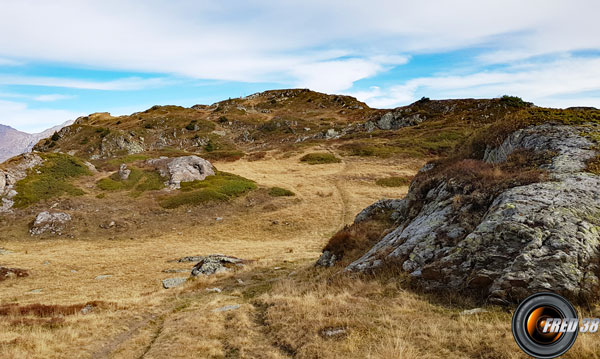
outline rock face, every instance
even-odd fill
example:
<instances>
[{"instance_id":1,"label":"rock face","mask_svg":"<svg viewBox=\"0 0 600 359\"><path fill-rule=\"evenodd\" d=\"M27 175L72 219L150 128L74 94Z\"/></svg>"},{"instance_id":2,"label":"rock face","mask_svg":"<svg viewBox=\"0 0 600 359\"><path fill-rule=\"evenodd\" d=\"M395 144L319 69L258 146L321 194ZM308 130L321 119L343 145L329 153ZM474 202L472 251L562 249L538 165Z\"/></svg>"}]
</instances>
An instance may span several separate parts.
<instances>
[{"instance_id":1,"label":"rock face","mask_svg":"<svg viewBox=\"0 0 600 359\"><path fill-rule=\"evenodd\" d=\"M208 161L197 156L182 156L184 157L168 158L164 158L149 160L148 163L156 167L163 177L169 178L168 179L167 185L175 189L180 188L180 182L191 182L197 180L203 180L207 177L215 174L212 164Z\"/></svg>"},{"instance_id":2,"label":"rock face","mask_svg":"<svg viewBox=\"0 0 600 359\"><path fill-rule=\"evenodd\" d=\"M404 127L417 125L426 120L426 117L418 113L414 114L409 113L405 113L406 109L400 108L387 112L378 119L374 121L370 121L366 123L366 127L370 132L376 128L382 130L391 130L398 129Z\"/></svg>"},{"instance_id":3,"label":"rock face","mask_svg":"<svg viewBox=\"0 0 600 359\"><path fill-rule=\"evenodd\" d=\"M191 272L192 276L205 275L210 275L225 272L237 266L244 266L245 261L239 258L218 254L214 254L203 258L201 261L196 264Z\"/></svg>"},{"instance_id":4,"label":"rock face","mask_svg":"<svg viewBox=\"0 0 600 359\"><path fill-rule=\"evenodd\" d=\"M394 210L397 228L389 233L367 253L346 268L352 271L365 271L379 267L388 262L398 265L429 290L445 289L471 292L498 303L517 301L537 291L554 291L577 299L597 297L599 292L600 232L600 176L585 171L586 161L597 155L592 141L581 134L600 131L596 128L545 124L516 131L496 148L488 148L483 159L489 163L502 163L513 152L519 150L541 151L548 150L554 154L551 163L544 166L549 175L548 181L509 188L495 197L491 204L477 210L480 214L475 223L467 223L462 214L472 210L473 203L462 203L455 198L466 190L447 180L428 190L421 206L415 206L416 190L412 185L406 199L381 201L366 209L357 216L356 221L364 220L383 207Z\"/></svg>"},{"instance_id":5,"label":"rock face","mask_svg":"<svg viewBox=\"0 0 600 359\"><path fill-rule=\"evenodd\" d=\"M4 165L4 169L0 170L0 213L10 211L14 203L12 199L18 194L14 189L17 182L25 178L28 170L43 163L43 159L36 154L30 153L26 153L19 158Z\"/></svg>"},{"instance_id":6,"label":"rock face","mask_svg":"<svg viewBox=\"0 0 600 359\"><path fill-rule=\"evenodd\" d=\"M62 235L67 225L72 219L70 215L66 213L58 212L49 212L45 211L38 214L35 219L30 229L30 235L39 235L47 233L58 235Z\"/></svg>"}]
</instances>

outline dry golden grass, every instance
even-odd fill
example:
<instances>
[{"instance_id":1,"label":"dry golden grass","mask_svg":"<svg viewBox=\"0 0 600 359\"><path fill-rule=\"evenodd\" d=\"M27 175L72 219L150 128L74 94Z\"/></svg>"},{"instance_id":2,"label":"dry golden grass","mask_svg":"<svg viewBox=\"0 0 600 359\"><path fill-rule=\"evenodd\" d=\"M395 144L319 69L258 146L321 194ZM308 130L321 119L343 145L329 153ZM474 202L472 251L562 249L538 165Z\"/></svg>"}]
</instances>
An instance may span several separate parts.
<instances>
[{"instance_id":1,"label":"dry golden grass","mask_svg":"<svg viewBox=\"0 0 600 359\"><path fill-rule=\"evenodd\" d=\"M376 278L349 276L339 273L340 268L320 269L312 266L330 237L346 224L365 206L382 197L402 197L408 188L381 187L374 184L375 176L411 176L422 165L422 161L352 158L338 164L306 166L298 161L302 153L289 157L284 154L268 153L260 160L216 164L219 169L252 179L264 188L279 186L292 190L297 196L272 198L260 191L225 205L175 210L168 215L127 207L128 199L110 198L113 209L98 204L100 211L77 221L94 225L88 232L75 232L75 238L35 239L26 234L28 218L19 218L2 223L0 246L13 252L0 256L2 266L29 269L29 277L8 279L0 283L0 308L14 308L0 315L0 358L422 358L523 358L510 333L510 311L491 306L488 313L464 317L457 314L476 305L460 297L424 295L409 289L402 276L383 275ZM188 273L162 273L166 269L191 269L193 263L169 262L183 256L223 253L254 261L237 272L190 280L183 286L167 290L162 289L160 279L183 276ZM592 334L581 336L566 358L595 358L600 352L600 345ZM97 222L124 216L149 216L143 225L120 231L97 229ZM347 333L334 338L324 337L323 330L343 327ZM98 302L90 313L83 315L78 308L93 300ZM212 312L217 308L233 304L241 305L236 311ZM94 198L94 177L90 177L87 197ZM207 292L212 287L222 288L222 293ZM99 275L113 275L103 280L94 279ZM328 148L314 148L309 151L328 151ZM71 200L74 209L83 204Z\"/></svg>"}]
</instances>

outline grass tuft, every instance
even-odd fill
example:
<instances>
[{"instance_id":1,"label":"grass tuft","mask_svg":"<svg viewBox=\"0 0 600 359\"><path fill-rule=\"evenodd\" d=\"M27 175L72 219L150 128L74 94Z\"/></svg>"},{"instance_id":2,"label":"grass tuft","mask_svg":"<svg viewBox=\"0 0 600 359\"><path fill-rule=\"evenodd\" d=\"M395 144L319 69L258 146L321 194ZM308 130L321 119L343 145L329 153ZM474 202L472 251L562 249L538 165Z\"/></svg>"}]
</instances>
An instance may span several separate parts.
<instances>
[{"instance_id":1,"label":"grass tuft","mask_svg":"<svg viewBox=\"0 0 600 359\"><path fill-rule=\"evenodd\" d=\"M334 154L328 153L322 152L324 153L311 153L307 154L300 158L300 161L313 165L318 164L341 163L341 159L337 158Z\"/></svg>"},{"instance_id":2,"label":"grass tuft","mask_svg":"<svg viewBox=\"0 0 600 359\"><path fill-rule=\"evenodd\" d=\"M394 176L396 177L390 177L378 179L376 180L376 184L380 186L387 187L398 187L407 186L411 183L412 177L400 177Z\"/></svg>"},{"instance_id":3,"label":"grass tuft","mask_svg":"<svg viewBox=\"0 0 600 359\"><path fill-rule=\"evenodd\" d=\"M289 190L279 187L272 187L269 191L269 195L273 197L291 196L295 196L295 193Z\"/></svg>"}]
</instances>

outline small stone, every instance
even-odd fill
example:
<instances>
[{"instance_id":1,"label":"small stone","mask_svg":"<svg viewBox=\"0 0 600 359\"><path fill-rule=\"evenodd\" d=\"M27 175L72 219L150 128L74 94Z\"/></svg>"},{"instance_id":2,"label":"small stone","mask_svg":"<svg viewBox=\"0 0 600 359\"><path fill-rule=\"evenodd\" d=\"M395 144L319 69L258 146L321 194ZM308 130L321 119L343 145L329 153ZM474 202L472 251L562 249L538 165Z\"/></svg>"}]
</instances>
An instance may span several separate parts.
<instances>
[{"instance_id":1,"label":"small stone","mask_svg":"<svg viewBox=\"0 0 600 359\"><path fill-rule=\"evenodd\" d=\"M94 307L92 305L88 304L83 308L81 310L81 314L85 315L93 311Z\"/></svg>"},{"instance_id":2,"label":"small stone","mask_svg":"<svg viewBox=\"0 0 600 359\"><path fill-rule=\"evenodd\" d=\"M187 281L187 277L177 277L175 278L170 278L162 280L162 282L163 288L168 289L182 285Z\"/></svg>"},{"instance_id":3,"label":"small stone","mask_svg":"<svg viewBox=\"0 0 600 359\"><path fill-rule=\"evenodd\" d=\"M223 218L221 217L217 217L214 219L218 222L224 221L223 220Z\"/></svg>"},{"instance_id":4,"label":"small stone","mask_svg":"<svg viewBox=\"0 0 600 359\"><path fill-rule=\"evenodd\" d=\"M342 338L346 336L348 331L346 328L342 327L332 327L328 328L325 328L321 330L319 334L324 338L327 339L338 339Z\"/></svg>"},{"instance_id":5,"label":"small stone","mask_svg":"<svg viewBox=\"0 0 600 359\"><path fill-rule=\"evenodd\" d=\"M209 292L214 293L212 292L216 293L220 293L223 291L219 288L215 287L216 288L207 288L206 291Z\"/></svg>"},{"instance_id":6,"label":"small stone","mask_svg":"<svg viewBox=\"0 0 600 359\"><path fill-rule=\"evenodd\" d=\"M43 290L41 289L34 289L29 292L29 293L33 294L37 294L42 293Z\"/></svg>"},{"instance_id":7,"label":"small stone","mask_svg":"<svg viewBox=\"0 0 600 359\"><path fill-rule=\"evenodd\" d=\"M243 285L246 283L241 279L238 278L237 281L238 284Z\"/></svg>"},{"instance_id":8,"label":"small stone","mask_svg":"<svg viewBox=\"0 0 600 359\"><path fill-rule=\"evenodd\" d=\"M242 306L238 304L233 304L235 305L230 305L219 308L213 309L212 312L223 312L227 311L236 310L240 308Z\"/></svg>"},{"instance_id":9,"label":"small stone","mask_svg":"<svg viewBox=\"0 0 600 359\"><path fill-rule=\"evenodd\" d=\"M41 264L44 265L50 265L50 262L49 261L45 261Z\"/></svg>"},{"instance_id":10,"label":"small stone","mask_svg":"<svg viewBox=\"0 0 600 359\"><path fill-rule=\"evenodd\" d=\"M112 277L112 275L100 275L96 277L95 276L95 280L102 280L107 279Z\"/></svg>"},{"instance_id":11,"label":"small stone","mask_svg":"<svg viewBox=\"0 0 600 359\"><path fill-rule=\"evenodd\" d=\"M473 315L483 313L489 312L488 311L482 308L473 308L475 309L466 310L462 311L459 315L464 316L469 315Z\"/></svg>"}]
</instances>

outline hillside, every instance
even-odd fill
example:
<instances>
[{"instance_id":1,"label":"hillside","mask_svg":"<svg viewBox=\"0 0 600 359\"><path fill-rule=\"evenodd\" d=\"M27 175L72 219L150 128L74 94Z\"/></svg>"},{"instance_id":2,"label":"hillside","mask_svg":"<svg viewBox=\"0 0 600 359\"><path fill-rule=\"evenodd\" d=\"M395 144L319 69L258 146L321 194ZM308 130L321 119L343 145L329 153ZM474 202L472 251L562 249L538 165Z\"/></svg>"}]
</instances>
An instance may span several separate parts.
<instances>
[{"instance_id":1,"label":"hillside","mask_svg":"<svg viewBox=\"0 0 600 359\"><path fill-rule=\"evenodd\" d=\"M64 357L66 353L93 358L132 358L197 357L197 353L213 358L424 358L518 358L521 352L510 336L511 309L521 296L549 285L577 300L582 317L598 317L600 310L597 294L598 232L599 110L585 108L561 110L540 108L516 98L441 100L426 99L395 109L373 109L352 98L301 90L276 90L194 107L158 106L124 117L101 113L85 116L34 146L36 152L11 158L0 166L0 357ZM582 336L565 358L593 357L600 349L600 343L591 336Z\"/></svg>"},{"instance_id":2,"label":"hillside","mask_svg":"<svg viewBox=\"0 0 600 359\"><path fill-rule=\"evenodd\" d=\"M70 125L73 121L68 121L61 125L55 126L39 133L31 134L16 130L8 126L2 125L0 123L0 163L10 158L23 153L31 151L35 144L42 139L50 137L55 132L66 126Z\"/></svg>"}]
</instances>

